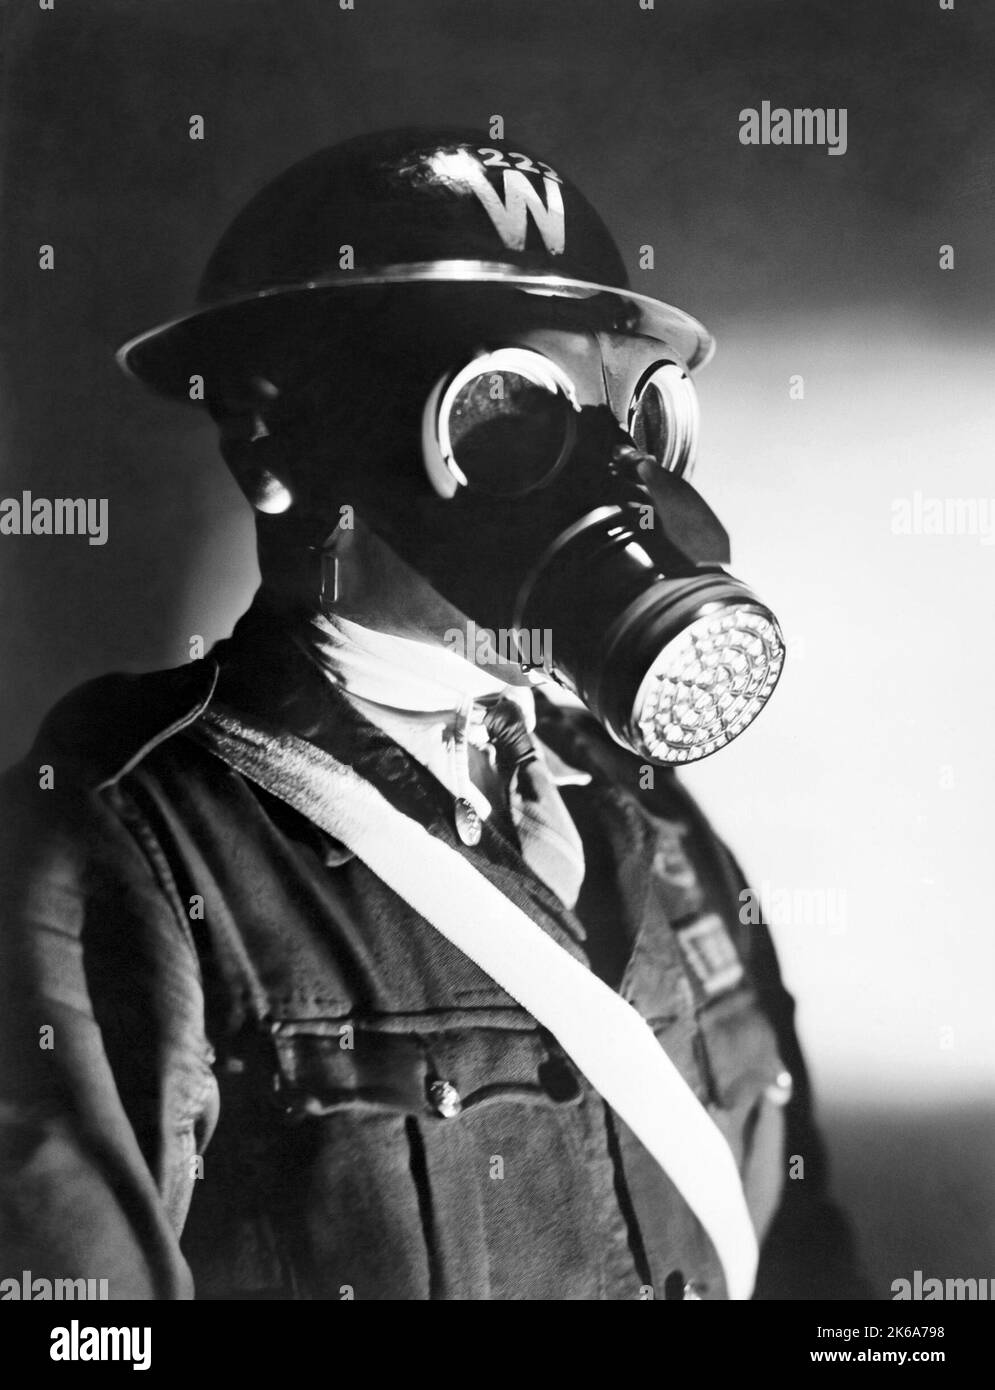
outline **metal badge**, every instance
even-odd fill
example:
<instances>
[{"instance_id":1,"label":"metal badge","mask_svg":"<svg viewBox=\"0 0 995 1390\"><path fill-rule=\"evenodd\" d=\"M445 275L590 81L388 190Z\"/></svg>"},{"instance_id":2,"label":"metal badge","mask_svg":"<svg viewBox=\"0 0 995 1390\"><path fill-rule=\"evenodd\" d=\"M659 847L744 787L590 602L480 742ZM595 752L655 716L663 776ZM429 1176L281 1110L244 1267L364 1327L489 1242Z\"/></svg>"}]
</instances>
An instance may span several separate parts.
<instances>
[{"instance_id":1,"label":"metal badge","mask_svg":"<svg viewBox=\"0 0 995 1390\"><path fill-rule=\"evenodd\" d=\"M743 980L745 972L742 962L720 916L715 913L707 913L688 926L677 931L676 935L686 960L707 996L711 997L734 988Z\"/></svg>"},{"instance_id":2,"label":"metal badge","mask_svg":"<svg viewBox=\"0 0 995 1390\"><path fill-rule=\"evenodd\" d=\"M458 798L455 805L455 826L460 840L466 845L472 847L478 845L482 836L482 824L480 815L470 802L464 798Z\"/></svg>"}]
</instances>

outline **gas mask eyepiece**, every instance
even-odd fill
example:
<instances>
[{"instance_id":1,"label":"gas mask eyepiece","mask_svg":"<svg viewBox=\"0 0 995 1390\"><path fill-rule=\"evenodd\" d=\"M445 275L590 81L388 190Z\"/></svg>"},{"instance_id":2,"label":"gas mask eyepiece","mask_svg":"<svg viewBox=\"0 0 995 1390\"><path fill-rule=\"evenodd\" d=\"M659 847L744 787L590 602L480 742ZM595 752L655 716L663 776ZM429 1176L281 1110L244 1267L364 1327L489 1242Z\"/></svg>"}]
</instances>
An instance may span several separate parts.
<instances>
[{"instance_id":1,"label":"gas mask eyepiece","mask_svg":"<svg viewBox=\"0 0 995 1390\"><path fill-rule=\"evenodd\" d=\"M778 683L786 653L776 617L745 584L728 573L728 535L703 499L685 478L694 460L698 431L698 398L682 364L662 359L624 364L624 350L615 342L610 375L603 355L600 409L613 415L614 448L595 444L596 501L590 492L592 441L586 438L582 404L592 404L591 380L578 379L577 364L518 346L484 353L438 383L424 410L423 446L428 474L439 495L453 498L461 489L537 509L547 505L543 490L556 483L556 520L533 554L521 556L513 631L552 634L541 646L543 665L552 677L579 696L617 742L642 757L664 764L684 764L706 757L729 743L755 719ZM583 471L573 518L562 524L564 497Z\"/></svg>"},{"instance_id":2,"label":"gas mask eyepiece","mask_svg":"<svg viewBox=\"0 0 995 1390\"><path fill-rule=\"evenodd\" d=\"M600 362L595 376L588 365L587 379L575 382L568 368L543 353L524 347L504 347L478 353L469 363L443 376L432 389L423 414L422 449L430 481L441 497L452 497L462 486L484 495L503 498L520 497L548 485L575 447L582 399L606 395L606 384ZM654 458L661 468L684 474L693 466L699 427L698 399L685 368L673 361L655 360L631 382L607 383L611 409L638 449Z\"/></svg>"},{"instance_id":3,"label":"gas mask eyepiece","mask_svg":"<svg viewBox=\"0 0 995 1390\"><path fill-rule=\"evenodd\" d=\"M699 430L699 410L696 392L685 369L675 362L662 362L651 367L637 383L628 408L626 424L628 432L637 450L652 457L660 468L686 476L693 466Z\"/></svg>"},{"instance_id":4,"label":"gas mask eyepiece","mask_svg":"<svg viewBox=\"0 0 995 1390\"><path fill-rule=\"evenodd\" d=\"M524 496L550 482L568 456L575 439L578 404L573 383L562 368L544 355L527 349L510 347L479 354L466 366L440 379L431 393L424 412L423 449L429 478L439 495L451 498L461 486L490 497L511 498Z\"/></svg>"}]
</instances>

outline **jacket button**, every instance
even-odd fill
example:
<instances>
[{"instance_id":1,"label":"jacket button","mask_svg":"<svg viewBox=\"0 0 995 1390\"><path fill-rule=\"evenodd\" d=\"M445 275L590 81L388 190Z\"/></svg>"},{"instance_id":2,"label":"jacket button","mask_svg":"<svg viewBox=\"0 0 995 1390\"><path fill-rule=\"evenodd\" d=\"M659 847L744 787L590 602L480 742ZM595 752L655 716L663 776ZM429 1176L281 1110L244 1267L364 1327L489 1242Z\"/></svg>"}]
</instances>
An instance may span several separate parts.
<instances>
[{"instance_id":1,"label":"jacket button","mask_svg":"<svg viewBox=\"0 0 995 1390\"><path fill-rule=\"evenodd\" d=\"M676 1270L668 1275L664 1283L664 1298L669 1301L702 1301L702 1295L708 1286L700 1281L685 1279L684 1273L680 1270Z\"/></svg>"},{"instance_id":2,"label":"jacket button","mask_svg":"<svg viewBox=\"0 0 995 1390\"><path fill-rule=\"evenodd\" d=\"M538 1079L547 1095L556 1102L565 1103L576 1099L580 1094L580 1088L576 1076L566 1062L555 1055L550 1055L538 1066Z\"/></svg>"},{"instance_id":3,"label":"jacket button","mask_svg":"<svg viewBox=\"0 0 995 1390\"><path fill-rule=\"evenodd\" d=\"M438 1080L431 1083L428 1088L428 1095L430 1102L438 1114L444 1119L456 1117L462 1110L462 1100L458 1091L450 1082L443 1080Z\"/></svg>"},{"instance_id":4,"label":"jacket button","mask_svg":"<svg viewBox=\"0 0 995 1390\"><path fill-rule=\"evenodd\" d=\"M774 1104L780 1106L786 1106L791 1100L793 1093L793 1078L790 1072L782 1068L774 1081L766 1087L765 1096Z\"/></svg>"}]
</instances>

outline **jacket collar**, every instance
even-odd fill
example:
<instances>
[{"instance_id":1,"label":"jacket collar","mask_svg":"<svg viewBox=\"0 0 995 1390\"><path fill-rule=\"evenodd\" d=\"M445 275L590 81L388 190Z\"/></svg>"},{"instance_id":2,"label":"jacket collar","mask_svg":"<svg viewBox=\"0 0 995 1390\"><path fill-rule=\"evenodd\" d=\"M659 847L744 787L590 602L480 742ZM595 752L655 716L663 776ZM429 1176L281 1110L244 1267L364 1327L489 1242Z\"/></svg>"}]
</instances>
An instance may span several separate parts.
<instances>
[{"instance_id":1,"label":"jacket collar","mask_svg":"<svg viewBox=\"0 0 995 1390\"><path fill-rule=\"evenodd\" d=\"M111 769L96 785L97 791L116 783L142 761L152 750L193 723L211 703L220 673L219 663L212 655L189 666L138 677L121 677L117 679L134 681L131 705L108 750Z\"/></svg>"}]
</instances>

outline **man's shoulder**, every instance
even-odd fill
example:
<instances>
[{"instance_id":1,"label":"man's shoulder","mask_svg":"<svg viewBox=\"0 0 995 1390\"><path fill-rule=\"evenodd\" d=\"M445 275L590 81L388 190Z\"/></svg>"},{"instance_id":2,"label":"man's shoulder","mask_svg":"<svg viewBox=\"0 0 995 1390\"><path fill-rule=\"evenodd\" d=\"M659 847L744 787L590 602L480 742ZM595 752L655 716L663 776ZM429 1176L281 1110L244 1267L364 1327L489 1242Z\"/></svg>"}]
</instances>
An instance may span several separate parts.
<instances>
[{"instance_id":1,"label":"man's shoulder","mask_svg":"<svg viewBox=\"0 0 995 1390\"><path fill-rule=\"evenodd\" d=\"M43 720L27 759L33 766L71 764L75 779L94 789L117 780L140 761L147 753L196 719L210 701L218 678L218 664L211 656L180 667L138 674L112 673L90 680L71 690L56 703Z\"/></svg>"}]
</instances>

